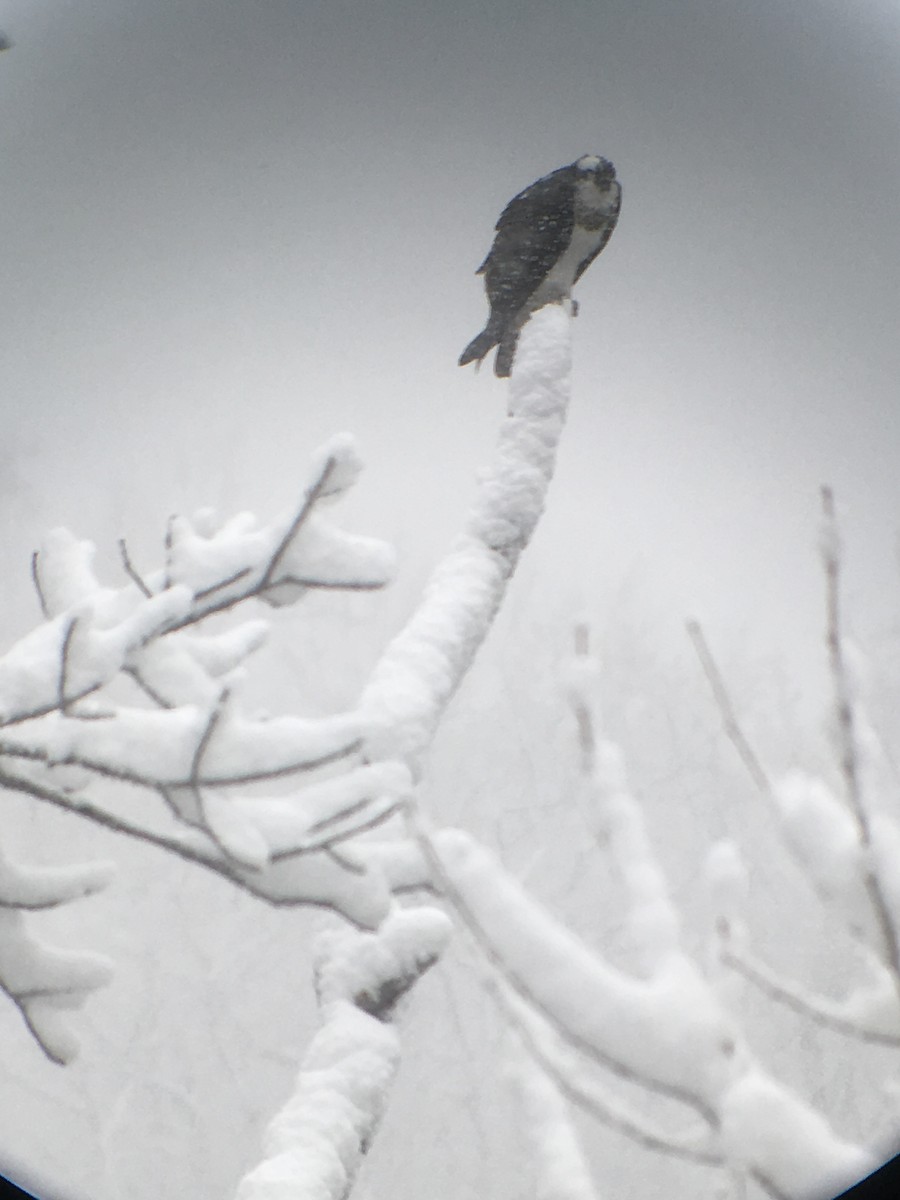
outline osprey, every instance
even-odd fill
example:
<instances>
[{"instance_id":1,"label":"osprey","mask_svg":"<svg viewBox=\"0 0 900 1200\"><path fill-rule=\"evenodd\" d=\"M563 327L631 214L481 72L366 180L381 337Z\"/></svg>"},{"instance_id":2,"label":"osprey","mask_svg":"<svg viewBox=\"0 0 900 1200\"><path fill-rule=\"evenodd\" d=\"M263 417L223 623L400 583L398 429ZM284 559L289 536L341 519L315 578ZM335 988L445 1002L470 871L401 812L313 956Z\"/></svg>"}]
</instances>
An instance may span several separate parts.
<instances>
[{"instance_id":1,"label":"osprey","mask_svg":"<svg viewBox=\"0 0 900 1200\"><path fill-rule=\"evenodd\" d=\"M510 376L519 332L531 313L549 303L558 302L568 297L574 284L609 241L618 218L622 193L612 163L597 155L584 155L573 163L542 177L511 200L497 221L493 246L476 273L485 275L485 286L491 312L486 327L463 351L458 365L481 361L494 346L498 346L494 370L498 377Z\"/></svg>"}]
</instances>

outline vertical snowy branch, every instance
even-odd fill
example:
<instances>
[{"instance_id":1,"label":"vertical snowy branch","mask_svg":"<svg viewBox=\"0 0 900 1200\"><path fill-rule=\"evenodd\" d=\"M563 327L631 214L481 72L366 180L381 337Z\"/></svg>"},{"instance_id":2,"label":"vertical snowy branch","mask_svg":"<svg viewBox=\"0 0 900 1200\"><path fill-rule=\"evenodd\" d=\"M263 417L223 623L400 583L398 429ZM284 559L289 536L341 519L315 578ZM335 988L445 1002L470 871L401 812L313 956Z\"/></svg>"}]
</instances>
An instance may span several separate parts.
<instances>
[{"instance_id":1,"label":"vertical snowy branch","mask_svg":"<svg viewBox=\"0 0 900 1200\"><path fill-rule=\"evenodd\" d=\"M837 1136L824 1117L766 1071L755 1058L739 1026L681 943L678 916L670 899L665 877L646 834L639 806L627 788L620 756L597 736L588 684L596 668L583 651L569 670L569 685L582 735L582 759L589 769L587 784L609 828L608 844L625 885L629 923L642 974L627 973L590 949L534 902L488 851L457 831L420 832L421 845L446 896L490 963L518 999L596 1074L606 1071L688 1106L706 1125L707 1141L695 1144L698 1158L755 1181L772 1200L817 1200L875 1167L874 1156ZM685 1151L684 1139L676 1133L651 1136L631 1122L637 1140L673 1154ZM594 1088L593 1112L604 1107L602 1092ZM566 1089L573 1096L583 1089Z\"/></svg>"},{"instance_id":2,"label":"vertical snowy branch","mask_svg":"<svg viewBox=\"0 0 900 1200\"><path fill-rule=\"evenodd\" d=\"M554 1082L541 1068L525 1046L511 1034L508 1063L506 1073L516 1095L521 1115L521 1136L531 1156L534 1200L598 1200L588 1165L563 1097Z\"/></svg>"},{"instance_id":3,"label":"vertical snowy branch","mask_svg":"<svg viewBox=\"0 0 900 1200\"><path fill-rule=\"evenodd\" d=\"M360 707L382 730L368 741L372 757L401 757L414 769L429 744L442 715L488 631L503 598L508 583L542 513L568 405L570 386L570 315L561 305L549 305L533 315L522 331L510 388L510 414L503 425L492 465L483 475L463 533L434 571L416 613L383 654L363 694Z\"/></svg>"}]
</instances>

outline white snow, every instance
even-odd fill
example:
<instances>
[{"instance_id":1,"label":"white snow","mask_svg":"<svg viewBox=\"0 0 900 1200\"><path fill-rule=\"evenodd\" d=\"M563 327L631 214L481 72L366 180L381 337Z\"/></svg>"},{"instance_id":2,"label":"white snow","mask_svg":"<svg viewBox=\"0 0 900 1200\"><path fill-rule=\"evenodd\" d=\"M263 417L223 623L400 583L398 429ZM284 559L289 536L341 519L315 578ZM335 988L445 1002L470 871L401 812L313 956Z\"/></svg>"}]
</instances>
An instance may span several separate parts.
<instances>
[{"instance_id":1,"label":"white snow","mask_svg":"<svg viewBox=\"0 0 900 1200\"><path fill-rule=\"evenodd\" d=\"M563 1098L555 1084L521 1045L510 1036L506 1074L513 1087L522 1117L521 1140L524 1151L530 1158L530 1174L535 1200L596 1200L596 1194L586 1160Z\"/></svg>"},{"instance_id":2,"label":"white snow","mask_svg":"<svg viewBox=\"0 0 900 1200\"><path fill-rule=\"evenodd\" d=\"M743 1074L724 1096L721 1110L723 1146L734 1161L757 1169L784 1195L794 1200L818 1200L835 1195L874 1170L879 1164L869 1152L839 1138L825 1120L788 1089L756 1069Z\"/></svg>"},{"instance_id":3,"label":"white snow","mask_svg":"<svg viewBox=\"0 0 900 1200\"><path fill-rule=\"evenodd\" d=\"M737 843L730 839L722 839L713 844L707 854L703 869L703 878L706 886L713 918L724 918L732 930L746 912L749 884L749 878Z\"/></svg>"},{"instance_id":4,"label":"white snow","mask_svg":"<svg viewBox=\"0 0 900 1200\"><path fill-rule=\"evenodd\" d=\"M880 889L896 929L900 930L900 825L894 817L886 812L876 812L870 816L871 864L879 882Z\"/></svg>"},{"instance_id":5,"label":"white snow","mask_svg":"<svg viewBox=\"0 0 900 1200\"><path fill-rule=\"evenodd\" d=\"M103 860L87 864L69 864L57 866L24 866L12 862L0 851L0 905L35 909L53 906L97 893L109 885L116 874L115 864Z\"/></svg>"},{"instance_id":6,"label":"white snow","mask_svg":"<svg viewBox=\"0 0 900 1200\"><path fill-rule=\"evenodd\" d=\"M37 941L27 928L22 911L0 907L0 986L19 1005L35 1036L48 1056L59 1062L70 1062L78 1052L78 1043L62 1013L78 1007L90 992L108 983L113 975L111 965L106 958L95 954L50 948Z\"/></svg>"},{"instance_id":7,"label":"white snow","mask_svg":"<svg viewBox=\"0 0 900 1200\"><path fill-rule=\"evenodd\" d=\"M685 956L674 953L663 959L653 977L647 980L627 976L593 953L573 934L537 905L491 854L462 832L447 830L435 835L434 842L453 892L480 937L486 939L510 976L527 992L536 1008L575 1039L639 1076L697 1096L713 1104L742 1061L738 1031L698 971Z\"/></svg>"},{"instance_id":8,"label":"white snow","mask_svg":"<svg viewBox=\"0 0 900 1200\"><path fill-rule=\"evenodd\" d=\"M391 811L411 790L411 779L407 766L396 762L384 762L357 767L330 779L284 796L246 798L230 795L223 801L235 823L252 830L261 837L266 848L265 858L327 844L332 839L344 838L358 826L370 824L381 813ZM255 860L248 850L248 862Z\"/></svg>"},{"instance_id":9,"label":"white snow","mask_svg":"<svg viewBox=\"0 0 900 1200\"><path fill-rule=\"evenodd\" d=\"M784 832L823 899L834 904L848 927L858 930L872 929L872 914L864 883L864 863L856 823L844 804L837 799L822 780L795 769L773 789L781 812Z\"/></svg>"},{"instance_id":10,"label":"white snow","mask_svg":"<svg viewBox=\"0 0 900 1200\"><path fill-rule=\"evenodd\" d=\"M347 1196L362 1157L382 1117L399 1060L399 1041L395 1028L361 1010L352 999L378 995L395 980L412 979L441 952L449 935L450 923L437 909L394 910L376 934L355 934L344 929L322 935L317 941L318 989L324 1024L310 1045L290 1099L272 1121L264 1138L264 1160L241 1181L235 1200L342 1200Z\"/></svg>"},{"instance_id":11,"label":"white snow","mask_svg":"<svg viewBox=\"0 0 900 1200\"><path fill-rule=\"evenodd\" d=\"M132 650L188 611L191 599L187 589L174 588L150 599L145 598L134 588L124 593L129 611L124 615L119 611L117 623L104 627L109 611L99 615L90 599L82 601L73 608L45 623L18 641L0 660L0 724L54 708L58 701L67 631L74 619L65 660L65 689L67 698L107 683L119 672Z\"/></svg>"},{"instance_id":12,"label":"white snow","mask_svg":"<svg viewBox=\"0 0 900 1200\"><path fill-rule=\"evenodd\" d=\"M490 627L510 577L542 511L568 403L570 380L570 319L560 306L551 305L534 314L521 332L510 389L511 415L503 424L494 461L479 477L478 490L463 533L436 567L426 587L419 608L376 665L359 704L377 730L368 743L372 757L405 757L414 767L429 743L440 716Z\"/></svg>"},{"instance_id":13,"label":"white snow","mask_svg":"<svg viewBox=\"0 0 900 1200\"><path fill-rule=\"evenodd\" d=\"M108 774L138 782L171 786L191 783L193 762L213 712L189 705L177 709L159 710L120 707L105 719L89 721L70 719L53 712L38 721L25 722L2 731L2 751L28 757L38 752L54 763L75 762ZM198 780L208 784L245 781L302 768L350 751L366 732L366 725L358 714L349 713L319 718L281 717L256 721L242 716L227 705L203 754Z\"/></svg>"},{"instance_id":14,"label":"white snow","mask_svg":"<svg viewBox=\"0 0 900 1200\"><path fill-rule=\"evenodd\" d=\"M331 1005L323 1028L312 1041L292 1095L268 1127L264 1140L262 1161L240 1182L235 1200L342 1200L348 1193L365 1144L381 1116L399 1060L399 1040L395 1030L364 1013L344 1000Z\"/></svg>"}]
</instances>

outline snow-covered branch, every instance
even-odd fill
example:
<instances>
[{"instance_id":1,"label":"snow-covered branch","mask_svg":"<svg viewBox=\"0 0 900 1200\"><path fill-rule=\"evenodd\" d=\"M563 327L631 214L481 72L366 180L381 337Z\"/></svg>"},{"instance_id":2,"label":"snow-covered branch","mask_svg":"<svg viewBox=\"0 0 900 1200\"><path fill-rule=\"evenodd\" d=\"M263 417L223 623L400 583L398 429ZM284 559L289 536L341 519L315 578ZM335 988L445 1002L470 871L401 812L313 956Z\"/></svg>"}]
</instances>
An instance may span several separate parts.
<instances>
[{"instance_id":1,"label":"snow-covered branch","mask_svg":"<svg viewBox=\"0 0 900 1200\"><path fill-rule=\"evenodd\" d=\"M342 531L331 523L324 510L354 484L362 467L350 437L340 436L321 449L312 464L310 481L297 508L266 524L245 513L221 523L211 511L169 520L161 567L144 572L120 542L124 584L103 585L93 570L94 546L57 529L33 558L32 574L44 620L0 657L0 786L181 856L276 904L310 904L333 908L361 927L375 928L390 908L391 891L382 874L356 855L348 840L388 819L404 803L410 787L409 770L397 761L365 762L360 750L371 725L359 711L311 719L292 715L263 719L241 712L240 689L242 666L264 642L269 626L257 618L209 632L205 619L255 599L276 607L295 602L312 588L373 589L389 582L394 555L386 543ZM5 865L0 889L6 911L0 947L0 984L17 1003L48 1054L62 1061L72 1053L49 1010L74 1004L106 974L90 956L52 956L25 934L21 909L39 907L37 878ZM54 900L63 903L98 886L96 870L63 870L68 887L76 877L83 886ZM144 808L109 805L112 790L143 790ZM271 784L270 795L245 794L249 784ZM170 814L170 827L160 833L160 812Z\"/></svg>"},{"instance_id":2,"label":"snow-covered branch","mask_svg":"<svg viewBox=\"0 0 900 1200\"><path fill-rule=\"evenodd\" d=\"M711 984L681 944L679 924L662 871L646 833L640 807L629 792L619 750L598 736L590 688L597 669L582 653L566 675L582 741L583 785L607 835L606 843L625 890L626 920L638 973L623 971L589 948L538 905L487 850L459 831L419 832L420 844L456 913L506 987L532 1017L517 1021L519 1031L528 1031L545 1064L565 1078L565 1054L575 1051L582 1061L688 1106L706 1126L706 1137L685 1142L682 1134L654 1133L607 1103L606 1121L644 1145L669 1153L692 1147L697 1158L755 1180L770 1197L795 1199L821 1197L872 1169L876 1158L860 1147L839 1138L825 1118L767 1072L756 1060L739 1025L724 1007ZM546 1038L534 1033L534 1021L545 1023L566 1049L563 1054L545 1054ZM577 1102L592 1095L576 1073L566 1094ZM601 1110L606 1099L601 1088L594 1107Z\"/></svg>"},{"instance_id":3,"label":"snow-covered branch","mask_svg":"<svg viewBox=\"0 0 900 1200\"><path fill-rule=\"evenodd\" d=\"M880 947L886 965L894 978L897 995L900 1002L900 912L891 901L900 899L879 869L883 857L877 853L875 832L861 784L853 692L846 664L841 614L840 591L841 558L833 495L830 488L822 487L823 520L822 553L826 578L827 639L831 672L834 685L840 764L844 782L844 798L856 827L856 834L861 853L858 869L877 924ZM890 839L892 851L900 847L900 826L886 818L882 823L883 831ZM896 859L890 853L886 857L892 874L896 872Z\"/></svg>"},{"instance_id":4,"label":"snow-covered branch","mask_svg":"<svg viewBox=\"0 0 900 1200\"><path fill-rule=\"evenodd\" d=\"M797 768L774 782L739 725L728 690L698 623L689 622L688 630L722 718L724 728L756 784L771 806L785 843L821 901L859 946L863 957L874 958L875 984L854 988L843 1001L834 1001L786 980L733 944L727 921L720 931L720 959L772 999L835 1031L860 1040L896 1045L900 1024L900 888L896 883L896 864L900 855L900 823L881 798L867 795L863 780L861 727L866 727L862 698L853 682L842 625L840 591L841 551L833 496L829 488L822 488L823 521L821 547L825 575L826 639L834 691L839 787Z\"/></svg>"},{"instance_id":5,"label":"snow-covered branch","mask_svg":"<svg viewBox=\"0 0 900 1200\"><path fill-rule=\"evenodd\" d=\"M345 1200L383 1116L400 1056L400 1039L391 1019L402 996L438 958L450 934L450 921L437 909L419 908L412 910L395 909L374 935L343 929L320 936L318 948L317 990L323 1023L308 1049L289 1100L273 1119L265 1135L263 1160L241 1181L235 1200Z\"/></svg>"},{"instance_id":6,"label":"snow-covered branch","mask_svg":"<svg viewBox=\"0 0 900 1200\"><path fill-rule=\"evenodd\" d=\"M381 657L363 694L360 707L382 731L367 741L371 757L400 757L416 770L442 715L484 639L502 601L508 583L542 512L567 411L570 387L570 315L563 306L552 304L535 313L522 330L510 384L510 414L502 426L494 461L480 478L477 495L463 533L438 565L427 584L417 611Z\"/></svg>"},{"instance_id":7,"label":"snow-covered branch","mask_svg":"<svg viewBox=\"0 0 900 1200\"><path fill-rule=\"evenodd\" d=\"M533 1193L537 1200L596 1200L597 1195L588 1165L568 1112L561 1090L522 1045L517 1043L515 1035L511 1033L508 1055L507 1076L518 1099L522 1120L522 1137L532 1161Z\"/></svg>"}]
</instances>

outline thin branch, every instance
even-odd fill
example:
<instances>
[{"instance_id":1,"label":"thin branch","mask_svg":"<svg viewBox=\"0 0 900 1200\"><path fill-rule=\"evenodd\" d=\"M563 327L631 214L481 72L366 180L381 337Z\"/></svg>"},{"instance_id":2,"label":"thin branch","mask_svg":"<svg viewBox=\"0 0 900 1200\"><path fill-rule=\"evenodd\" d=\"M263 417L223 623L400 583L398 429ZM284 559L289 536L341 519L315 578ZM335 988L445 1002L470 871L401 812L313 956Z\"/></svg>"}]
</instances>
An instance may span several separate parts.
<instances>
[{"instance_id":1,"label":"thin branch","mask_svg":"<svg viewBox=\"0 0 900 1200\"><path fill-rule=\"evenodd\" d=\"M271 558L259 584L259 591L263 591L272 581L275 572L295 536L324 492L336 465L337 460L334 455L329 455L324 464L317 480L308 490L301 508L287 529Z\"/></svg>"},{"instance_id":2,"label":"thin branch","mask_svg":"<svg viewBox=\"0 0 900 1200\"><path fill-rule=\"evenodd\" d=\"M846 798L857 827L857 835L864 852L864 884L882 936L888 966L900 995L900 938L877 872L873 866L871 828L860 785L859 762L854 723L854 711L843 653L840 600L840 555L833 494L829 487L823 485L821 493L825 532L822 548L826 579L827 642L831 672L834 684L841 762Z\"/></svg>"},{"instance_id":3,"label":"thin branch","mask_svg":"<svg viewBox=\"0 0 900 1200\"><path fill-rule=\"evenodd\" d=\"M306 759L269 770L257 770L242 774L198 777L196 781L200 786L229 788L257 782L265 782L311 772L345 759L355 754L361 749L363 739L357 738L346 745L312 760ZM81 767L103 777L120 782L126 782L158 792L161 787L191 787L191 778L161 780L124 767L120 768L79 754L70 754L61 759L53 759L54 765ZM0 755L15 759L46 763L50 761L50 754L44 749L0 741Z\"/></svg>"},{"instance_id":4,"label":"thin branch","mask_svg":"<svg viewBox=\"0 0 900 1200\"><path fill-rule=\"evenodd\" d=\"M587 778L592 775L596 766L596 742L592 717L589 707L579 696L572 700L572 706L578 729L579 744L581 752L581 771ZM575 626L574 637L576 657L586 659L589 655L590 628L585 622Z\"/></svg>"},{"instance_id":5,"label":"thin branch","mask_svg":"<svg viewBox=\"0 0 900 1200\"><path fill-rule=\"evenodd\" d=\"M848 1019L831 1012L804 994L799 988L778 976L762 964L728 948L722 948L720 952L721 962L758 988L764 995L824 1027L864 1042L879 1044L900 1050L900 1035L893 1035L866 1028Z\"/></svg>"},{"instance_id":6,"label":"thin branch","mask_svg":"<svg viewBox=\"0 0 900 1200\"><path fill-rule=\"evenodd\" d=\"M366 868L353 860L348 858L335 849L333 845L328 845L323 849L323 853L333 860L336 864L349 873L361 876L366 874Z\"/></svg>"},{"instance_id":7,"label":"thin branch","mask_svg":"<svg viewBox=\"0 0 900 1200\"><path fill-rule=\"evenodd\" d=\"M0 786L29 795L74 816L85 818L113 832L156 847L215 874L264 903L277 908L313 907L336 912L359 928L365 928L342 909L327 901L305 896L298 898L281 895L270 895L263 889L264 873L256 872L245 877L231 862L216 857L212 851L194 846L182 839L161 835L113 814L88 801L49 788L3 769L0 773ZM366 870L330 852L330 857L350 873L361 875ZM207 836L204 831L192 830L199 836Z\"/></svg>"},{"instance_id":8,"label":"thin branch","mask_svg":"<svg viewBox=\"0 0 900 1200\"><path fill-rule=\"evenodd\" d=\"M564 1041L616 1075L656 1093L681 1102L694 1109L714 1128L719 1124L717 1114L700 1096L688 1089L642 1074L580 1035L561 1024L550 1007L533 994L526 981L507 964L476 916L446 873L429 834L416 814L409 810L412 832L435 879L439 881L442 894L447 898L488 961L516 994L545 1019Z\"/></svg>"},{"instance_id":9,"label":"thin branch","mask_svg":"<svg viewBox=\"0 0 900 1200\"><path fill-rule=\"evenodd\" d=\"M125 571L145 597L151 598L153 594L133 565L128 552L126 541L124 538L120 538L118 544L123 567Z\"/></svg>"},{"instance_id":10,"label":"thin branch","mask_svg":"<svg viewBox=\"0 0 900 1200\"><path fill-rule=\"evenodd\" d=\"M58 1065L65 1066L67 1061L62 1057L52 1052L46 1043L41 1037L22 1000L47 995L73 994L76 989L61 989L59 993L48 989L36 990L26 993L18 994L12 991L0 981L0 989L10 1000L18 1011L27 1029L35 1042L48 1059Z\"/></svg>"},{"instance_id":11,"label":"thin branch","mask_svg":"<svg viewBox=\"0 0 900 1200\"><path fill-rule=\"evenodd\" d=\"M405 800L398 800L364 820L354 824L346 829L332 833L315 840L309 840L289 850L277 852L271 855L271 862L277 862L307 854L331 849L338 844L356 837L363 832L367 832L385 823L406 804Z\"/></svg>"},{"instance_id":12,"label":"thin branch","mask_svg":"<svg viewBox=\"0 0 900 1200\"><path fill-rule=\"evenodd\" d=\"M216 592L223 590L251 574L251 568L244 567L231 575L206 588L197 591L194 596L195 601L203 601ZM246 598L246 594L240 598Z\"/></svg>"},{"instance_id":13,"label":"thin branch","mask_svg":"<svg viewBox=\"0 0 900 1200\"><path fill-rule=\"evenodd\" d=\"M551 1077L566 1099L611 1129L625 1136L645 1149L689 1161L720 1167L725 1165L722 1155L715 1151L702 1149L674 1140L666 1134L653 1129L641 1120L606 1101L599 1093L599 1089L588 1090L574 1081L565 1069L546 1052L533 1032L519 1016L503 995L502 989L492 982L491 988L498 1002L514 1025L529 1053L546 1073Z\"/></svg>"},{"instance_id":14,"label":"thin branch","mask_svg":"<svg viewBox=\"0 0 900 1200\"><path fill-rule=\"evenodd\" d=\"M758 789L768 797L772 797L773 791L770 780L758 757L744 734L735 714L730 697L721 674L709 648L699 622L691 620L686 623L687 631L696 651L702 668L709 683L722 720L725 733L736 749Z\"/></svg>"},{"instance_id":15,"label":"thin branch","mask_svg":"<svg viewBox=\"0 0 900 1200\"><path fill-rule=\"evenodd\" d=\"M49 610L46 602L46 598L41 585L39 574L39 551L34 551L31 558L31 573L32 579L38 598L42 614L45 619L49 619Z\"/></svg>"},{"instance_id":16,"label":"thin branch","mask_svg":"<svg viewBox=\"0 0 900 1200\"><path fill-rule=\"evenodd\" d=\"M216 704L211 711L205 728L198 742L192 762L190 776L188 782L189 786L195 789L199 788L199 774L203 759L211 742L214 733L221 719L225 705L230 697L230 689L226 687L220 694Z\"/></svg>"},{"instance_id":17,"label":"thin branch","mask_svg":"<svg viewBox=\"0 0 900 1200\"><path fill-rule=\"evenodd\" d=\"M779 1189L769 1177L757 1168L752 1167L748 1169L748 1175L758 1184L771 1200L793 1200L793 1197Z\"/></svg>"},{"instance_id":18,"label":"thin branch","mask_svg":"<svg viewBox=\"0 0 900 1200\"><path fill-rule=\"evenodd\" d=\"M170 710L178 706L167 700L147 683L137 668L132 666L125 666L123 670L145 694L152 701L159 707L163 709Z\"/></svg>"},{"instance_id":19,"label":"thin branch","mask_svg":"<svg viewBox=\"0 0 900 1200\"><path fill-rule=\"evenodd\" d=\"M78 617L72 617L67 625L62 642L60 658L60 667L57 688L57 707L63 715L69 715L69 705L75 701L66 699L67 681L67 676L69 668L69 657L73 635L78 622Z\"/></svg>"},{"instance_id":20,"label":"thin branch","mask_svg":"<svg viewBox=\"0 0 900 1200\"><path fill-rule=\"evenodd\" d=\"M172 581L171 574L171 559L173 544L173 523L175 519L174 515L170 515L166 524L166 531L164 540L165 562L165 568L163 590L167 590L171 585Z\"/></svg>"}]
</instances>

